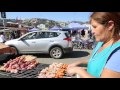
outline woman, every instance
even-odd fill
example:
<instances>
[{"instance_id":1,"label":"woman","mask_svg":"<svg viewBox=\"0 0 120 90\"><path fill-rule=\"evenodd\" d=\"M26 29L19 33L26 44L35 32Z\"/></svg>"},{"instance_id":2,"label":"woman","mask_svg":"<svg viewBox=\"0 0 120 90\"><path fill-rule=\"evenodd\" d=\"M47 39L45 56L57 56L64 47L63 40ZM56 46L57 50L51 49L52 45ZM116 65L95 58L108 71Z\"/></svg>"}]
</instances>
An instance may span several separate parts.
<instances>
[{"instance_id":1,"label":"woman","mask_svg":"<svg viewBox=\"0 0 120 90\"><path fill-rule=\"evenodd\" d=\"M85 60L71 64L69 65L67 69L67 73L70 75L78 74L81 78L120 78L120 38L119 34L120 30L120 16L119 12L93 12L90 18L90 22L93 28L92 30L92 34L95 36L96 40L98 43L94 50L93 51L92 55L89 61ZM78 66L76 66L80 64L87 64L87 70L81 67Z\"/></svg>"}]
</instances>

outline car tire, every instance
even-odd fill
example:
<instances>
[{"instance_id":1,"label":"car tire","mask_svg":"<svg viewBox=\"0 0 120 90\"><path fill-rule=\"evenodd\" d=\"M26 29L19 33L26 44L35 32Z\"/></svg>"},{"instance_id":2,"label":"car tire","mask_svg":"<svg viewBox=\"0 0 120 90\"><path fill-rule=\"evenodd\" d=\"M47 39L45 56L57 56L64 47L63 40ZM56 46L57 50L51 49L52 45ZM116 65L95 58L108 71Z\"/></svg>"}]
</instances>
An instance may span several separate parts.
<instances>
[{"instance_id":1,"label":"car tire","mask_svg":"<svg viewBox=\"0 0 120 90\"><path fill-rule=\"evenodd\" d=\"M13 46L9 46L14 49L15 49L16 53L14 53L15 56L19 55L17 48Z\"/></svg>"},{"instance_id":2,"label":"car tire","mask_svg":"<svg viewBox=\"0 0 120 90\"><path fill-rule=\"evenodd\" d=\"M62 58L63 54L63 52L61 48L59 47L55 47L51 49L50 52L50 56L55 59L59 59Z\"/></svg>"}]
</instances>

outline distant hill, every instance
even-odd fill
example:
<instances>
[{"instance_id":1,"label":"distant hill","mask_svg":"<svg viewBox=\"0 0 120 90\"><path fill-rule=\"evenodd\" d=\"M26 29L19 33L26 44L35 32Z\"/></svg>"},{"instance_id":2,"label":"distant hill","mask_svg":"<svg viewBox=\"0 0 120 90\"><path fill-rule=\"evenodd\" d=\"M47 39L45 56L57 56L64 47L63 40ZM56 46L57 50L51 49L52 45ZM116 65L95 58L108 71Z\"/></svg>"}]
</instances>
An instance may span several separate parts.
<instances>
[{"instance_id":1,"label":"distant hill","mask_svg":"<svg viewBox=\"0 0 120 90\"><path fill-rule=\"evenodd\" d=\"M46 24L44 25L48 28L50 28L56 25L60 27L63 27L69 24L71 22L63 22L51 20L38 18L33 18L31 19L20 20L12 19L5 19L5 23L8 22L18 23L27 25L28 26L32 26L37 27L37 25L44 24ZM78 21L70 21L72 22L76 22L82 24L84 24L84 22ZM3 22L2 18L1 20L0 18L0 24L4 23Z\"/></svg>"}]
</instances>

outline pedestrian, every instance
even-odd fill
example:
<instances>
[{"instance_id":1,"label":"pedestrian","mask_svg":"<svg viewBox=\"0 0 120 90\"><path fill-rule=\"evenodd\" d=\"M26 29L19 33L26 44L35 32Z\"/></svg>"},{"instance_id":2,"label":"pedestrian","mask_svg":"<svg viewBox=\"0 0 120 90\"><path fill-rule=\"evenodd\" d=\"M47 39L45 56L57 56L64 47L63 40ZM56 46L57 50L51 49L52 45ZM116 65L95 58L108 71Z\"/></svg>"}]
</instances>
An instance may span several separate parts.
<instances>
[{"instance_id":1,"label":"pedestrian","mask_svg":"<svg viewBox=\"0 0 120 90\"><path fill-rule=\"evenodd\" d=\"M15 36L14 32L11 32L10 35L10 39L15 39Z\"/></svg>"},{"instance_id":2,"label":"pedestrian","mask_svg":"<svg viewBox=\"0 0 120 90\"><path fill-rule=\"evenodd\" d=\"M92 30L92 34L94 35L97 42L98 42L96 47L94 49L92 55L89 60L81 60L75 63L71 64L68 65L67 72L69 75L73 75L77 74L78 75L82 78L120 78L120 45L120 34L119 36L120 30L120 16L119 14L120 12L93 12L90 18L90 22L93 28ZM86 69L79 66L77 65L81 65L83 64L87 64L87 65Z\"/></svg>"},{"instance_id":3,"label":"pedestrian","mask_svg":"<svg viewBox=\"0 0 120 90\"><path fill-rule=\"evenodd\" d=\"M84 28L81 32L82 37L84 37L85 36L85 32Z\"/></svg>"},{"instance_id":4,"label":"pedestrian","mask_svg":"<svg viewBox=\"0 0 120 90\"><path fill-rule=\"evenodd\" d=\"M92 37L92 31L90 29L88 32L89 37L88 35L89 39L93 38Z\"/></svg>"},{"instance_id":5,"label":"pedestrian","mask_svg":"<svg viewBox=\"0 0 120 90\"><path fill-rule=\"evenodd\" d=\"M0 32L0 43L5 43L6 39L5 40L5 36L3 32Z\"/></svg>"}]
</instances>

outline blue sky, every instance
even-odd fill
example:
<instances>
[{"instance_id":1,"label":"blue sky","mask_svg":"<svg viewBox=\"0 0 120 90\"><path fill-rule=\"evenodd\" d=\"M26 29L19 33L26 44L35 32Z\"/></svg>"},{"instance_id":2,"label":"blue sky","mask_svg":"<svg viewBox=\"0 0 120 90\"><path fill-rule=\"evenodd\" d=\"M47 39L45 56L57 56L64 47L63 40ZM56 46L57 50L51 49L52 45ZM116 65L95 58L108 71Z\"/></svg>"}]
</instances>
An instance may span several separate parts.
<instances>
[{"instance_id":1,"label":"blue sky","mask_svg":"<svg viewBox=\"0 0 120 90\"><path fill-rule=\"evenodd\" d=\"M6 12L6 15L8 19L17 19L15 18L21 19L19 18L23 19L38 18L43 18L51 20L60 21L66 21L64 22L71 21L83 21L84 22L89 21L89 17L91 13L92 12Z\"/></svg>"}]
</instances>

